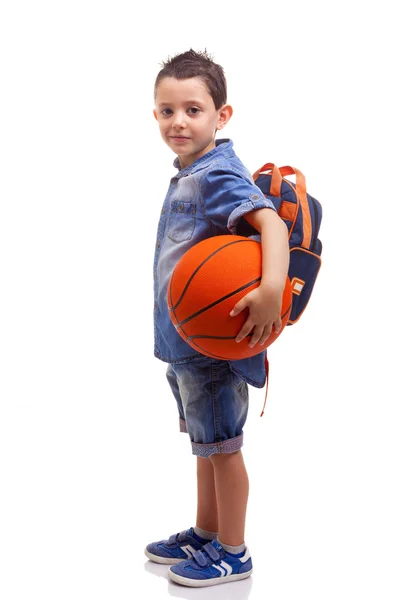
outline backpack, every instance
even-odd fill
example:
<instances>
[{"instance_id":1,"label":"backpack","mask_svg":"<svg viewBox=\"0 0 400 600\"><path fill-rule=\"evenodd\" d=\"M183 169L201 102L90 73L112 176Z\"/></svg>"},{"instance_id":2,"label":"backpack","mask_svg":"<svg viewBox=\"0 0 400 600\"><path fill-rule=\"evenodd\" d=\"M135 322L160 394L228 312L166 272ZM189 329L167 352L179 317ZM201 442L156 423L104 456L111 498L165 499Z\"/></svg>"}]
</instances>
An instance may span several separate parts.
<instances>
[{"instance_id":1,"label":"backpack","mask_svg":"<svg viewBox=\"0 0 400 600\"><path fill-rule=\"evenodd\" d=\"M305 177L298 169L288 166L278 167L272 163L267 163L253 174L254 182L273 203L279 215L284 221L288 228L290 258L288 275L291 281L292 293L292 307L287 325L291 325L297 322L303 313L309 301L321 264L322 244L318 237L319 230L322 218L322 208L320 203L307 193ZM296 176L296 184L283 177L292 174Z\"/></svg>"}]
</instances>

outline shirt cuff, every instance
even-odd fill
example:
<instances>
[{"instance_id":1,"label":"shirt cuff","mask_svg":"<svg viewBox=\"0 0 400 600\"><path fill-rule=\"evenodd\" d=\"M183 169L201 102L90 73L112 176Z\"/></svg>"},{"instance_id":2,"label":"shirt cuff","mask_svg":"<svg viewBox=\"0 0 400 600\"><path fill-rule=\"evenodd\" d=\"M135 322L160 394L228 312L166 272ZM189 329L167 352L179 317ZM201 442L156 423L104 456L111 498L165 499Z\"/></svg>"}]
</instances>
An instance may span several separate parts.
<instances>
[{"instance_id":1,"label":"shirt cuff","mask_svg":"<svg viewBox=\"0 0 400 600\"><path fill-rule=\"evenodd\" d=\"M255 198L251 199L237 207L230 215L228 221L227 226L229 230L232 234L237 235L237 227L241 218L246 214L255 210L263 208L269 208L277 211L271 200L267 198L259 196L255 194L251 194L250 197L255 196Z\"/></svg>"}]
</instances>

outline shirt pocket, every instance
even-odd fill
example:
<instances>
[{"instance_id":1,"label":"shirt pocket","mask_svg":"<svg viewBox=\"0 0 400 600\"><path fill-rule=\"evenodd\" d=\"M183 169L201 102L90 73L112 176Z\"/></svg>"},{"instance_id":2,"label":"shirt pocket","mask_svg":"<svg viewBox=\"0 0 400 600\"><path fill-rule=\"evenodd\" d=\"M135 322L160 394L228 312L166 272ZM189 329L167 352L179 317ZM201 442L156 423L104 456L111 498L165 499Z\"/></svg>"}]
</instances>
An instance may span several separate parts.
<instances>
[{"instance_id":1,"label":"shirt pocket","mask_svg":"<svg viewBox=\"0 0 400 600\"><path fill-rule=\"evenodd\" d=\"M185 241L190 240L193 234L195 223L196 209L196 205L194 202L177 200L171 202L171 210L168 221L167 234L170 239L175 242L178 243Z\"/></svg>"}]
</instances>

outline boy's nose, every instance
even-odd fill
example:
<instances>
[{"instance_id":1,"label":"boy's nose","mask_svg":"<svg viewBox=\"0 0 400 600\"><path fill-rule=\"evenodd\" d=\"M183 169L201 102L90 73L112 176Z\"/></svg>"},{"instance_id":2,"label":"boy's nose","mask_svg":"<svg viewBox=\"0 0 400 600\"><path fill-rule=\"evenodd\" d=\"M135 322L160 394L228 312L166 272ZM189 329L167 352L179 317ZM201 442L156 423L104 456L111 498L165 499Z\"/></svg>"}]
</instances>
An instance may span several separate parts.
<instances>
[{"instance_id":1,"label":"boy's nose","mask_svg":"<svg viewBox=\"0 0 400 600\"><path fill-rule=\"evenodd\" d=\"M179 129L186 127L185 115L184 117L184 115L180 113L176 113L174 116L173 126Z\"/></svg>"}]
</instances>

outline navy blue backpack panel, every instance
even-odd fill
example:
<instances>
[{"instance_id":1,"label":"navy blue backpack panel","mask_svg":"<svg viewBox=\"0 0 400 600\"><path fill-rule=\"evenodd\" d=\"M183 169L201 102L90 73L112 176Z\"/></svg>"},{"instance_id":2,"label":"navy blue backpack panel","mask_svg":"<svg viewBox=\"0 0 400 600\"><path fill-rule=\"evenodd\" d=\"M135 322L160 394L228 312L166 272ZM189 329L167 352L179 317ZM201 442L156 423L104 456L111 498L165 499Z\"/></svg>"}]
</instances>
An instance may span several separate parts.
<instances>
[{"instance_id":1,"label":"navy blue backpack panel","mask_svg":"<svg viewBox=\"0 0 400 600\"><path fill-rule=\"evenodd\" d=\"M320 203L307 193L304 175L297 169L287 166L279 168L272 163L267 163L253 175L253 179L264 195L271 199L279 215L284 221L288 227L289 245L290 251L289 276L292 288L292 309L287 325L291 325L298 321L308 304L321 264L322 243L318 237L322 216L322 208ZM293 183L283 176L292 174L296 176L296 183Z\"/></svg>"}]
</instances>

